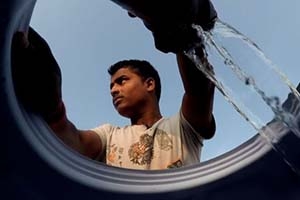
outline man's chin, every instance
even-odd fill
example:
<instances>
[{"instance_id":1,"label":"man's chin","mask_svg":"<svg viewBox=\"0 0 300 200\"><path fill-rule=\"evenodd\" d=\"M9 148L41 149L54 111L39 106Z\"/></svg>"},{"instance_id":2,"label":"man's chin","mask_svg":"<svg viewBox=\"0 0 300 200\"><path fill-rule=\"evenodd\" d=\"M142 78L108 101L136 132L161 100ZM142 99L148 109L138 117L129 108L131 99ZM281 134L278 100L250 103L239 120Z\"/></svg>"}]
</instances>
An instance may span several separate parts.
<instances>
[{"instance_id":1,"label":"man's chin","mask_svg":"<svg viewBox=\"0 0 300 200\"><path fill-rule=\"evenodd\" d=\"M116 108L116 109L120 115L127 118L131 118L132 117L132 113L131 109L119 107Z\"/></svg>"}]
</instances>

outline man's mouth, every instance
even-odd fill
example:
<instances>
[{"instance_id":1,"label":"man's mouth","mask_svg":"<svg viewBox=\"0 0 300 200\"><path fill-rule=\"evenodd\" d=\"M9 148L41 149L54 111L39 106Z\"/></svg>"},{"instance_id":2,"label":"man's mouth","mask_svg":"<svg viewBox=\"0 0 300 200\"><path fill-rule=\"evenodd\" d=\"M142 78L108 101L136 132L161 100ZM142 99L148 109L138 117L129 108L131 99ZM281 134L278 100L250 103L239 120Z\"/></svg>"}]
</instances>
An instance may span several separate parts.
<instances>
[{"instance_id":1,"label":"man's mouth","mask_svg":"<svg viewBox=\"0 0 300 200\"><path fill-rule=\"evenodd\" d=\"M121 102L122 98L121 96L116 96L118 97L114 97L113 100L113 104L116 106Z\"/></svg>"}]
</instances>

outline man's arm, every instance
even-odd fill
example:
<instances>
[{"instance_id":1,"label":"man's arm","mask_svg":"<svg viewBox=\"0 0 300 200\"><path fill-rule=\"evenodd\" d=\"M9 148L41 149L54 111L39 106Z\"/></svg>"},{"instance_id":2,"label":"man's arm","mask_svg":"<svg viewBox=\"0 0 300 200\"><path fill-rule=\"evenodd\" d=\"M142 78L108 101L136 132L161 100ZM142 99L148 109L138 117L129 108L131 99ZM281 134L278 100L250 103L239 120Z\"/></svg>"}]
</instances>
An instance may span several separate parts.
<instances>
[{"instance_id":1,"label":"man's arm","mask_svg":"<svg viewBox=\"0 0 300 200\"><path fill-rule=\"evenodd\" d=\"M203 74L187 56L180 52L176 54L177 58L178 65L182 80L185 91L182 102L182 112L187 121L191 124L196 131L200 133L203 138L208 139L213 137L215 132L215 121L212 113L213 109L214 92L215 88L214 84ZM203 49L199 47L196 52L201 59L203 64L207 66L209 70L213 70L211 66L208 62L204 56Z\"/></svg>"},{"instance_id":2,"label":"man's arm","mask_svg":"<svg viewBox=\"0 0 300 200\"><path fill-rule=\"evenodd\" d=\"M46 41L36 32L31 27L28 32L29 33L19 32L15 33L12 43L12 50L11 54L12 62L12 73L16 95L20 103L29 111L40 115L48 124L52 128L53 132L69 146L82 154L91 158L95 158L101 150L101 140L94 132L78 130L67 118L64 104L62 99L61 88L62 84L61 79L61 71Z\"/></svg>"},{"instance_id":3,"label":"man's arm","mask_svg":"<svg viewBox=\"0 0 300 200\"><path fill-rule=\"evenodd\" d=\"M50 127L53 131L64 143L78 152L83 155L88 157L92 159L96 159L99 155L102 150L102 145L101 141L99 137L96 133L90 130L81 130L77 129L75 125L70 121L67 118L65 114L61 119L48 123Z\"/></svg>"}]
</instances>

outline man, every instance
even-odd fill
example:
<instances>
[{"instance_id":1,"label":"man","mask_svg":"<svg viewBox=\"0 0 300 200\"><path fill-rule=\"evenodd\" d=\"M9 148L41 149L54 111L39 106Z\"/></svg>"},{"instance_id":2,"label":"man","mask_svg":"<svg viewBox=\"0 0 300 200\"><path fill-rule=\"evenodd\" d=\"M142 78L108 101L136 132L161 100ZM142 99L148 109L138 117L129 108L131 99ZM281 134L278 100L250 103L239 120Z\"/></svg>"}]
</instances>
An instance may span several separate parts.
<instances>
[{"instance_id":1,"label":"man","mask_svg":"<svg viewBox=\"0 0 300 200\"><path fill-rule=\"evenodd\" d=\"M188 165L199 162L199 155L202 145L202 140L211 138L215 131L215 123L212 112L213 106L214 86L194 65L181 51L176 52L177 60L185 91L180 111L177 115L169 118L163 118L159 110L160 87L160 79L155 69L147 61L131 60L118 62L109 69L111 80L110 88L114 106L121 115L130 119L131 125L120 127L106 124L90 130L81 130L68 120L62 98L61 91L61 77L60 70L45 40L36 32L31 27L27 33L16 33L12 44L12 57L13 75L16 93L19 99L29 111L34 112L42 116L52 129L55 134L66 144L87 157L105 162L109 165L135 169L164 169ZM203 50L200 46L197 53L203 57L203 61L210 68L203 55Z\"/></svg>"}]
</instances>

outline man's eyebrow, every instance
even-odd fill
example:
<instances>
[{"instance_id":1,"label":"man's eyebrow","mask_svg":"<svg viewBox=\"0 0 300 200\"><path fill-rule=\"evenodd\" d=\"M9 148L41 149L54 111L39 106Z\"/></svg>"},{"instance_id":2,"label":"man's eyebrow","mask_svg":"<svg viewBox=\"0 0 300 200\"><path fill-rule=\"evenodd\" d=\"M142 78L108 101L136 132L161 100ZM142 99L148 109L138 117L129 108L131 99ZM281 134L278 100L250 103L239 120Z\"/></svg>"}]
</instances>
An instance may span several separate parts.
<instances>
[{"instance_id":1,"label":"man's eyebrow","mask_svg":"<svg viewBox=\"0 0 300 200\"><path fill-rule=\"evenodd\" d=\"M115 79L113 83L112 81L110 84L110 89L113 87L114 83L118 83L119 82L123 79L127 78L127 76L125 75L121 75Z\"/></svg>"}]
</instances>

